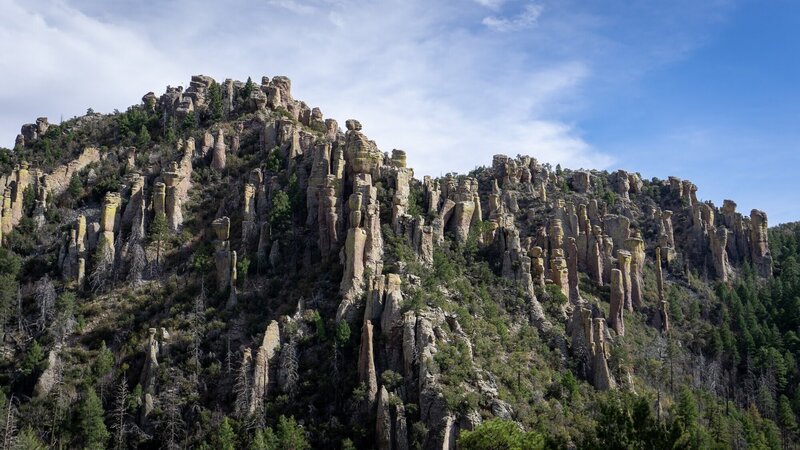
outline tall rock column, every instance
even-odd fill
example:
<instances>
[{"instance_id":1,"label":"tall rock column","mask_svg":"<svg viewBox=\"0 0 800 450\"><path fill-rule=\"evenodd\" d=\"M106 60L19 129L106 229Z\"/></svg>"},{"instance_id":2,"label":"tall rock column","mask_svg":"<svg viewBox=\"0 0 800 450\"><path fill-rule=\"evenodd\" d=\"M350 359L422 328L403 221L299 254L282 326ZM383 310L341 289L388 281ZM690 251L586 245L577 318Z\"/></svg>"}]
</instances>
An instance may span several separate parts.
<instances>
[{"instance_id":1,"label":"tall rock column","mask_svg":"<svg viewBox=\"0 0 800 450\"><path fill-rule=\"evenodd\" d=\"M576 304L581 300L579 289L578 266L578 251L575 238L571 237L567 239L566 249L567 251L567 264L569 283L569 299L571 303Z\"/></svg>"},{"instance_id":2,"label":"tall rock column","mask_svg":"<svg viewBox=\"0 0 800 450\"><path fill-rule=\"evenodd\" d=\"M226 163L226 145L224 141L224 133L222 129L219 129L216 136L213 150L212 151L212 158L211 167L216 170L224 170Z\"/></svg>"},{"instance_id":3,"label":"tall rock column","mask_svg":"<svg viewBox=\"0 0 800 450\"><path fill-rule=\"evenodd\" d=\"M405 168L397 168L395 171L395 193L393 198L392 217L392 226L396 233L401 233L401 229L400 219L405 215L408 207L410 192L409 184L410 174L410 170Z\"/></svg>"},{"instance_id":4,"label":"tall rock column","mask_svg":"<svg viewBox=\"0 0 800 450\"><path fill-rule=\"evenodd\" d=\"M11 198L12 190L10 186L5 189L3 194L2 213L2 236L4 237L8 235L12 230L13 226L12 221L12 196Z\"/></svg>"},{"instance_id":5,"label":"tall rock column","mask_svg":"<svg viewBox=\"0 0 800 450\"><path fill-rule=\"evenodd\" d=\"M177 231L183 223L182 209L181 204L182 200L179 195L178 190L178 186L182 178L179 173L177 164L173 162L170 166L170 169L163 174L165 186L165 196L164 213L165 211L168 227L173 231Z\"/></svg>"},{"instance_id":6,"label":"tall rock column","mask_svg":"<svg viewBox=\"0 0 800 450\"><path fill-rule=\"evenodd\" d=\"M340 234L339 230L341 226L340 213L341 208L338 193L339 180L333 175L327 175L319 203L319 245L320 251L323 261L327 261L332 254L339 250L340 241Z\"/></svg>"},{"instance_id":7,"label":"tall rock column","mask_svg":"<svg viewBox=\"0 0 800 450\"><path fill-rule=\"evenodd\" d=\"M377 373L375 367L373 343L373 326L371 320L366 320L362 326L361 341L358 363L358 370L359 382L363 383L367 389L367 400L368 410L372 412L372 407L375 403L378 391Z\"/></svg>"},{"instance_id":8,"label":"tall rock column","mask_svg":"<svg viewBox=\"0 0 800 450\"><path fill-rule=\"evenodd\" d=\"M751 223L751 255L753 263L761 277L772 277L772 269L773 259L770 253L768 239L768 227L767 214L762 211L754 209L750 213Z\"/></svg>"},{"instance_id":9,"label":"tall rock column","mask_svg":"<svg viewBox=\"0 0 800 450\"><path fill-rule=\"evenodd\" d=\"M257 234L257 227L256 204L255 200L256 188L254 184L250 183L244 184L243 201L242 238L246 251L247 244L253 241Z\"/></svg>"},{"instance_id":10,"label":"tall rock column","mask_svg":"<svg viewBox=\"0 0 800 450\"><path fill-rule=\"evenodd\" d=\"M216 250L215 255L215 260L218 289L223 289L230 285L231 277L231 255L229 239L230 235L230 219L227 217L222 217L212 221L212 227L216 237L215 246Z\"/></svg>"},{"instance_id":11,"label":"tall rock column","mask_svg":"<svg viewBox=\"0 0 800 450\"><path fill-rule=\"evenodd\" d=\"M624 308L629 311L633 311L632 294L631 265L631 256L630 252L622 250L618 250L617 255L617 267L622 273L622 278L624 289Z\"/></svg>"},{"instance_id":12,"label":"tall rock column","mask_svg":"<svg viewBox=\"0 0 800 450\"><path fill-rule=\"evenodd\" d=\"M709 229L709 246L712 254L714 270L718 279L724 282L728 281L728 257L727 253L728 231L723 225L718 228L711 226Z\"/></svg>"},{"instance_id":13,"label":"tall rock column","mask_svg":"<svg viewBox=\"0 0 800 450\"><path fill-rule=\"evenodd\" d=\"M609 314L610 318L610 327L615 330L618 335L623 336L624 334L624 306L625 297L622 272L618 269L613 269L611 275L611 287L610 310Z\"/></svg>"},{"instance_id":14,"label":"tall rock column","mask_svg":"<svg viewBox=\"0 0 800 450\"><path fill-rule=\"evenodd\" d=\"M79 215L76 224L76 235L75 233L76 241L77 262L76 279L78 288L82 288L85 278L86 260L87 256L86 235L87 230L86 217L83 215Z\"/></svg>"},{"instance_id":15,"label":"tall rock column","mask_svg":"<svg viewBox=\"0 0 800 450\"><path fill-rule=\"evenodd\" d=\"M534 246L531 250L531 267L532 276L534 284L541 286L545 286L545 267L543 253L542 248L538 246Z\"/></svg>"},{"instance_id":16,"label":"tall rock column","mask_svg":"<svg viewBox=\"0 0 800 450\"><path fill-rule=\"evenodd\" d=\"M253 413L260 408L263 404L267 394L267 388L270 380L269 376L275 361L278 350L280 346L280 329L277 321L273 320L268 325L261 344L256 353L254 367L252 393L250 397L249 413Z\"/></svg>"},{"instance_id":17,"label":"tall rock column","mask_svg":"<svg viewBox=\"0 0 800 450\"><path fill-rule=\"evenodd\" d=\"M112 264L116 253L115 244L115 229L117 210L120 204L120 197L119 193L107 192L104 198L101 214L101 218L100 222L101 232L98 243L98 254L103 263Z\"/></svg>"},{"instance_id":18,"label":"tall rock column","mask_svg":"<svg viewBox=\"0 0 800 450\"><path fill-rule=\"evenodd\" d=\"M157 217L160 215L166 215L166 185L162 182L156 182L153 186L153 204L154 216Z\"/></svg>"},{"instance_id":19,"label":"tall rock column","mask_svg":"<svg viewBox=\"0 0 800 450\"><path fill-rule=\"evenodd\" d=\"M594 331L594 386L599 390L607 390L616 388L616 383L612 376L608 366L608 357L609 353L605 339L605 320L597 317L594 321L593 333Z\"/></svg>"},{"instance_id":20,"label":"tall rock column","mask_svg":"<svg viewBox=\"0 0 800 450\"><path fill-rule=\"evenodd\" d=\"M348 204L350 208L350 226L348 230L344 251L344 259L345 265L343 277L340 286L340 291L343 295L343 299L339 306L337 313L337 321L344 319L352 322L355 309L355 302L362 292L363 286L364 263L365 257L364 253L367 236L366 231L361 227L362 217L362 193L355 193L350 196Z\"/></svg>"},{"instance_id":21,"label":"tall rock column","mask_svg":"<svg viewBox=\"0 0 800 450\"><path fill-rule=\"evenodd\" d=\"M29 167L28 163L23 161L20 166L16 170L16 182L13 186L12 211L12 225L18 224L24 214L23 203L24 192L30 182L30 174L28 168Z\"/></svg>"},{"instance_id":22,"label":"tall rock column","mask_svg":"<svg viewBox=\"0 0 800 450\"><path fill-rule=\"evenodd\" d=\"M566 298L570 299L569 284L569 273L567 263L564 257L564 251L562 248L553 249L552 257L550 261L550 278L553 283L559 287Z\"/></svg>"},{"instance_id":23,"label":"tall rock column","mask_svg":"<svg viewBox=\"0 0 800 450\"><path fill-rule=\"evenodd\" d=\"M656 327L660 328L663 333L669 331L668 305L665 299L664 288L663 273L661 265L661 248L656 246L655 261L655 273L657 286L659 305L656 315Z\"/></svg>"},{"instance_id":24,"label":"tall rock column","mask_svg":"<svg viewBox=\"0 0 800 450\"><path fill-rule=\"evenodd\" d=\"M625 240L625 249L631 253L631 299L633 308L641 308L643 301L642 293L644 285L643 276L643 271L645 259L645 244L643 240L637 237L633 237Z\"/></svg>"}]
</instances>

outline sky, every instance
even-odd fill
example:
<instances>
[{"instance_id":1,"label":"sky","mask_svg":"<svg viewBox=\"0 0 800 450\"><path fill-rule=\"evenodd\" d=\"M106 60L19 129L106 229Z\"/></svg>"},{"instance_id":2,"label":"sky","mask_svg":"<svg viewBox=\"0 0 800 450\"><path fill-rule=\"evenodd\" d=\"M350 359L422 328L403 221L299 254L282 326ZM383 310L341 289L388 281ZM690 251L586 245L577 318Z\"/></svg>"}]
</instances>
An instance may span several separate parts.
<instances>
[{"instance_id":1,"label":"sky","mask_svg":"<svg viewBox=\"0 0 800 450\"><path fill-rule=\"evenodd\" d=\"M138 103L145 92L163 93L167 85L187 85L192 74L207 74L219 80L281 75L292 78L292 94L341 122L354 117L382 150L405 149L416 176L468 171L490 163L494 154L526 154L563 167L637 171L646 178L675 176L695 182L699 198L719 204L733 198L746 215L754 207L768 212L771 225L800 219L800 187L795 180L800 170L800 3L792 0L369 0L236 0L223 2L200 0L0 0L0 146L12 147L21 125L46 115L54 124L87 111L110 112Z\"/></svg>"}]
</instances>

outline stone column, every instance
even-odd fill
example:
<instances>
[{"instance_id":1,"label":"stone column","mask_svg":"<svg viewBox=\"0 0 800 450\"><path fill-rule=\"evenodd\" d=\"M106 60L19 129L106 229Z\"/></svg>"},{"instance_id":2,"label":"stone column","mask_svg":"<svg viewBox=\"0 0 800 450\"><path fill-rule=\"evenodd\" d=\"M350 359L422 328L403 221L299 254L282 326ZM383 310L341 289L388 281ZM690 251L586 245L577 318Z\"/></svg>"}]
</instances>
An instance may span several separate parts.
<instances>
[{"instance_id":1,"label":"stone column","mask_svg":"<svg viewBox=\"0 0 800 450\"><path fill-rule=\"evenodd\" d=\"M166 215L166 185L162 182L156 182L153 186L153 204L154 216L157 217L161 215Z\"/></svg>"},{"instance_id":2,"label":"stone column","mask_svg":"<svg viewBox=\"0 0 800 450\"><path fill-rule=\"evenodd\" d=\"M545 286L545 268L542 247L536 246L531 249L531 262L532 268L531 270L534 283L539 286Z\"/></svg>"},{"instance_id":3,"label":"stone column","mask_svg":"<svg viewBox=\"0 0 800 450\"><path fill-rule=\"evenodd\" d=\"M609 315L611 328L614 329L619 336L624 336L624 306L625 296L622 272L618 269L613 269L611 277L611 286L610 309Z\"/></svg>"},{"instance_id":4,"label":"stone column","mask_svg":"<svg viewBox=\"0 0 800 450\"><path fill-rule=\"evenodd\" d=\"M629 311L633 311L632 294L631 265L631 256L630 252L622 250L618 250L617 255L617 267L622 273L622 279L624 287L624 308Z\"/></svg>"},{"instance_id":5,"label":"stone column","mask_svg":"<svg viewBox=\"0 0 800 450\"><path fill-rule=\"evenodd\" d=\"M214 147L212 153L212 160L211 167L216 170L224 170L226 163L226 146L224 140L224 133L222 129L219 129L215 140Z\"/></svg>"},{"instance_id":6,"label":"stone column","mask_svg":"<svg viewBox=\"0 0 800 450\"><path fill-rule=\"evenodd\" d=\"M571 303L576 304L581 300L579 289L578 266L578 251L575 238L571 237L567 239L566 247L567 253L567 263L569 283L569 295L568 297Z\"/></svg>"},{"instance_id":7,"label":"stone column","mask_svg":"<svg viewBox=\"0 0 800 450\"><path fill-rule=\"evenodd\" d=\"M367 399L368 410L371 411L377 396L378 388L377 376L374 359L373 338L373 326L370 320L366 320L362 326L361 341L358 363L358 370L359 382L363 383L367 389Z\"/></svg>"},{"instance_id":8,"label":"stone column","mask_svg":"<svg viewBox=\"0 0 800 450\"><path fill-rule=\"evenodd\" d=\"M215 244L216 250L215 257L215 261L217 277L218 289L223 289L230 285L231 277L231 254L229 241L230 233L230 219L227 217L222 217L212 221L212 227L217 238Z\"/></svg>"},{"instance_id":9,"label":"stone column","mask_svg":"<svg viewBox=\"0 0 800 450\"><path fill-rule=\"evenodd\" d=\"M113 263L115 255L115 227L117 211L120 204L120 197L119 193L107 192L104 198L101 214L100 226L101 232L100 238L98 244L99 253L106 263Z\"/></svg>"},{"instance_id":10,"label":"stone column","mask_svg":"<svg viewBox=\"0 0 800 450\"><path fill-rule=\"evenodd\" d=\"M658 293L658 309L655 316L655 325L663 332L668 332L669 328L668 305L665 299L663 275L661 264L661 247L656 247L655 273Z\"/></svg>"},{"instance_id":11,"label":"stone column","mask_svg":"<svg viewBox=\"0 0 800 450\"><path fill-rule=\"evenodd\" d=\"M168 226L172 231L177 231L182 224L183 220L181 204L181 199L178 194L178 184L181 179L176 163L172 163L170 170L164 173L163 178L166 186L165 205L165 212Z\"/></svg>"},{"instance_id":12,"label":"stone column","mask_svg":"<svg viewBox=\"0 0 800 450\"><path fill-rule=\"evenodd\" d=\"M550 278L552 282L560 288L566 298L570 299L569 286L569 280L567 264L564 255L563 249L558 248L553 251L553 256L550 262L551 270L551 274Z\"/></svg>"},{"instance_id":13,"label":"stone column","mask_svg":"<svg viewBox=\"0 0 800 450\"><path fill-rule=\"evenodd\" d=\"M728 282L728 258L727 251L728 231L723 225L718 228L711 226L709 229L709 245L712 255L714 270L717 277L721 282Z\"/></svg>"},{"instance_id":14,"label":"stone column","mask_svg":"<svg viewBox=\"0 0 800 450\"><path fill-rule=\"evenodd\" d=\"M594 383L595 389L602 390L616 389L616 383L611 375L608 365L608 352L605 339L605 320L600 318L593 319L594 325L593 330L594 352L594 362L593 366L594 378Z\"/></svg>"},{"instance_id":15,"label":"stone column","mask_svg":"<svg viewBox=\"0 0 800 450\"><path fill-rule=\"evenodd\" d=\"M643 271L645 256L645 244L643 240L637 237L633 237L625 240L625 249L631 253L631 294L632 306L636 308L641 308L643 301L642 293L644 285L643 276Z\"/></svg>"},{"instance_id":16,"label":"stone column","mask_svg":"<svg viewBox=\"0 0 800 450\"><path fill-rule=\"evenodd\" d=\"M352 315L354 303L363 290L363 279L365 263L365 246L367 239L367 232L361 227L362 215L362 193L355 193L350 196L349 205L350 210L349 227L345 244L345 264L343 277L340 286L340 291L343 295L343 299L337 311L337 321L344 319L350 321Z\"/></svg>"},{"instance_id":17,"label":"stone column","mask_svg":"<svg viewBox=\"0 0 800 450\"><path fill-rule=\"evenodd\" d=\"M773 260L769 250L768 233L768 225L767 214L762 211L754 209L750 213L751 223L751 256L753 263L759 274L763 277L772 277L772 266Z\"/></svg>"}]
</instances>

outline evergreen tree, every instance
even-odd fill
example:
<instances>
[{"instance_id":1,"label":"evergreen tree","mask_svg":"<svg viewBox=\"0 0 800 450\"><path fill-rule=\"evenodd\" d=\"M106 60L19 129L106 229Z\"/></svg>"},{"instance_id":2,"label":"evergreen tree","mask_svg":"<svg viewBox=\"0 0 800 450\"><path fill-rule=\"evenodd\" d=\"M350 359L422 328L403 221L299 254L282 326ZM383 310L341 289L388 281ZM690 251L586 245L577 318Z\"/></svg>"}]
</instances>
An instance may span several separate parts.
<instances>
[{"instance_id":1,"label":"evergreen tree","mask_svg":"<svg viewBox=\"0 0 800 450\"><path fill-rule=\"evenodd\" d=\"M153 222L150 224L149 233L149 239L151 243L155 245L156 251L156 265L160 266L161 262L161 255L164 248L164 241L168 238L169 228L167 224L165 213L159 213L155 215Z\"/></svg>"},{"instance_id":2,"label":"evergreen tree","mask_svg":"<svg viewBox=\"0 0 800 450\"><path fill-rule=\"evenodd\" d=\"M214 120L220 120L223 116L222 92L219 84L213 81L209 89L209 107L211 114L211 118Z\"/></svg>"},{"instance_id":3,"label":"evergreen tree","mask_svg":"<svg viewBox=\"0 0 800 450\"><path fill-rule=\"evenodd\" d=\"M136 144L139 149L144 149L149 145L151 141L151 137L149 132L146 126L142 125L139 131L137 138Z\"/></svg>"},{"instance_id":4,"label":"evergreen tree","mask_svg":"<svg viewBox=\"0 0 800 450\"><path fill-rule=\"evenodd\" d=\"M310 448L310 446L307 441L304 430L297 423L293 417L288 418L283 415L279 417L276 429L276 432L279 443L279 448L287 450L306 450Z\"/></svg>"},{"instance_id":5,"label":"evergreen tree","mask_svg":"<svg viewBox=\"0 0 800 450\"><path fill-rule=\"evenodd\" d=\"M236 436L228 418L224 417L218 429L216 440L216 448L220 450L236 450L237 446L236 443Z\"/></svg>"},{"instance_id":6,"label":"evergreen tree","mask_svg":"<svg viewBox=\"0 0 800 450\"><path fill-rule=\"evenodd\" d=\"M242 91L241 92L241 97L246 100L250 97L252 93L254 88L254 84L250 76L248 78Z\"/></svg>"},{"instance_id":7,"label":"evergreen tree","mask_svg":"<svg viewBox=\"0 0 800 450\"><path fill-rule=\"evenodd\" d=\"M102 404L93 388L88 388L84 394L77 410L77 423L78 434L83 442L84 448L91 450L103 450L110 436L103 421L104 412Z\"/></svg>"}]
</instances>

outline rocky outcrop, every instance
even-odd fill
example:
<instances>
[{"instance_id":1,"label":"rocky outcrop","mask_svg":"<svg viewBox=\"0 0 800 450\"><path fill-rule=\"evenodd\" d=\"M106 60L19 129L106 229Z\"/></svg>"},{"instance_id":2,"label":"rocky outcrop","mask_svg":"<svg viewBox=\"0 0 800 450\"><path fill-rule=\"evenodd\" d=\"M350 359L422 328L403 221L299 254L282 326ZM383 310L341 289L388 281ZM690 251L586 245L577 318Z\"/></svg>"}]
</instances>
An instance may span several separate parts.
<instances>
[{"instance_id":1,"label":"rocky outcrop","mask_svg":"<svg viewBox=\"0 0 800 450\"><path fill-rule=\"evenodd\" d=\"M751 237L751 256L753 263L759 275L763 277L771 277L773 261L769 248L768 237L768 228L767 215L762 211L754 209L750 213Z\"/></svg>"},{"instance_id":2,"label":"rocky outcrop","mask_svg":"<svg viewBox=\"0 0 800 450\"><path fill-rule=\"evenodd\" d=\"M568 328L572 341L572 353L578 364L578 372L585 378L591 381L595 388L601 390L616 389L616 383L608 367L608 348L605 338L606 332L605 321L602 317L593 318L593 313L591 308L584 304L575 308Z\"/></svg>"},{"instance_id":3,"label":"rocky outcrop","mask_svg":"<svg viewBox=\"0 0 800 450\"><path fill-rule=\"evenodd\" d=\"M252 383L252 390L250 396L250 402L248 410L251 414L258 410L262 407L267 395L267 389L270 382L270 373L275 373L275 362L281 341L279 325L277 321L273 320L269 324L266 329L260 347L257 349L254 363Z\"/></svg>"},{"instance_id":4,"label":"rocky outcrop","mask_svg":"<svg viewBox=\"0 0 800 450\"><path fill-rule=\"evenodd\" d=\"M389 392L382 386L378 397L376 425L376 449L381 450L406 450L409 448L408 439L408 434L405 415L405 409L402 402Z\"/></svg>"}]
</instances>

